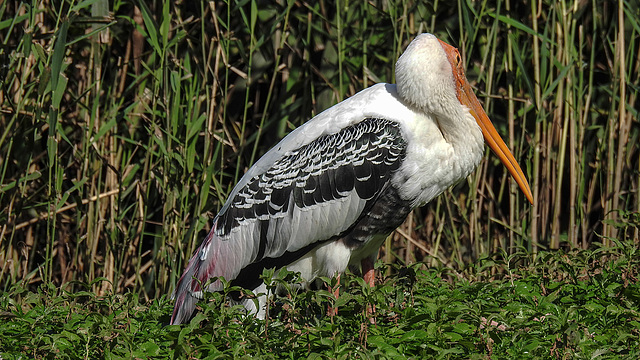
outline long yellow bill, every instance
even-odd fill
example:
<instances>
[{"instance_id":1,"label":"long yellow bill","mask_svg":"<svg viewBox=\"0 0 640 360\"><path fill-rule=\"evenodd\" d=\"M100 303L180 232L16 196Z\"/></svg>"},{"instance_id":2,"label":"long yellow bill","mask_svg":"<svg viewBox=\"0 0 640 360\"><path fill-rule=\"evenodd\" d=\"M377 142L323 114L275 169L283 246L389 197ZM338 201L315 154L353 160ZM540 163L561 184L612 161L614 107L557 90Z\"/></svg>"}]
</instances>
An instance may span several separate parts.
<instances>
[{"instance_id":1,"label":"long yellow bill","mask_svg":"<svg viewBox=\"0 0 640 360\"><path fill-rule=\"evenodd\" d=\"M498 157L507 169L525 195L529 202L533 205L533 197L530 187L524 174L514 157L498 133L473 92L467 80L462 67L458 50L454 47L440 40L442 46L452 67L455 81L458 100L463 104L467 106L481 128L485 141Z\"/></svg>"}]
</instances>

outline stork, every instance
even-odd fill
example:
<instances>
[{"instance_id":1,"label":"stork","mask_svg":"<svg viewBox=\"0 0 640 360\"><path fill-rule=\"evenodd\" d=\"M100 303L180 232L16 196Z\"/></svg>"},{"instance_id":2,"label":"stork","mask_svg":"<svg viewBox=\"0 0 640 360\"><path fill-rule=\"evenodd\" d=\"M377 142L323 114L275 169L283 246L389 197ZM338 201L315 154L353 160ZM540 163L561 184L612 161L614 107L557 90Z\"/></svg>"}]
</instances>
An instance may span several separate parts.
<instances>
[{"instance_id":1,"label":"stork","mask_svg":"<svg viewBox=\"0 0 640 360\"><path fill-rule=\"evenodd\" d=\"M373 263L385 238L403 222L412 209L424 205L452 185L468 176L478 165L483 155L485 141L500 159L531 203L532 194L523 172L487 116L466 79L458 50L430 34L421 34L412 41L396 63L396 84L379 83L360 92L317 115L284 138L253 165L232 190L227 201L213 220L212 228L189 262L174 291L175 306L170 323L177 324L188 321L204 291L221 291L223 285L217 280L202 288L209 279L222 277L259 294L267 293L265 284L259 278L265 268L285 268L299 273L307 286L315 278L339 276L348 267L360 267L367 283L373 282ZM260 318L265 318L266 296L258 296L258 306L250 299L240 300L246 309Z\"/></svg>"}]
</instances>

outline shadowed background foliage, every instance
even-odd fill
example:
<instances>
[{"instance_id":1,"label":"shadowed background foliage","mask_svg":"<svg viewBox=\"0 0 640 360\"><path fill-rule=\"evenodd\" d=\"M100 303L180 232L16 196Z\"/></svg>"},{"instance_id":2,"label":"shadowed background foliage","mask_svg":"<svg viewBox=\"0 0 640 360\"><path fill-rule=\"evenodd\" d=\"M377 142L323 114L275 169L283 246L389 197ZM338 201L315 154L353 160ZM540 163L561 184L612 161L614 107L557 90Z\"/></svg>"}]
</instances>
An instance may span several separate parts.
<instances>
[{"instance_id":1,"label":"shadowed background foliage","mask_svg":"<svg viewBox=\"0 0 640 360\"><path fill-rule=\"evenodd\" d=\"M208 2L56 1L36 0L0 3L0 290L19 282L33 286L51 281L74 289L73 281L88 282L100 278L110 280L93 283L95 293L133 291L148 299L171 291L186 262L209 228L210 221L244 171L284 135L324 109L377 82L394 82L394 61L415 35L427 31L460 48L472 84L494 123L527 174L534 193L535 205L528 204L492 154L487 155L475 173L426 207L418 210L387 240L381 252L386 262L426 262L464 271L465 264L494 253L589 247L591 243L633 238L638 244L640 220L640 133L638 93L640 84L640 10L636 1L396 1L212 1Z\"/></svg>"}]
</instances>

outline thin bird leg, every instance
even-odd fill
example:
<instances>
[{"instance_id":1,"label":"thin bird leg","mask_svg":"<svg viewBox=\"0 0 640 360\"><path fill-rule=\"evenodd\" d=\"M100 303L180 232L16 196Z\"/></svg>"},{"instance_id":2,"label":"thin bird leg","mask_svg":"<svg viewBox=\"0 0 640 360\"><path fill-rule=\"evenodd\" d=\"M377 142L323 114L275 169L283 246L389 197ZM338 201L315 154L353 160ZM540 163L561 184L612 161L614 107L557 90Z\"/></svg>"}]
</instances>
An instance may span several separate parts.
<instances>
[{"instance_id":1,"label":"thin bird leg","mask_svg":"<svg viewBox=\"0 0 640 360\"><path fill-rule=\"evenodd\" d=\"M362 269L363 277L366 283L372 288L375 286L375 280L374 261L372 258L368 257L361 261L361 265ZM368 304L366 308L366 315L370 318L370 322L375 325L375 304Z\"/></svg>"},{"instance_id":2,"label":"thin bird leg","mask_svg":"<svg viewBox=\"0 0 640 360\"><path fill-rule=\"evenodd\" d=\"M340 280L340 274L339 272L336 276L336 286L334 290L330 285L328 288L329 292L333 293L334 296L336 300L337 300L339 296ZM337 315L338 311L338 310L337 306L332 306L330 304L327 310L327 315L331 317Z\"/></svg>"},{"instance_id":3,"label":"thin bird leg","mask_svg":"<svg viewBox=\"0 0 640 360\"><path fill-rule=\"evenodd\" d=\"M369 286L373 288L375 285L375 278L374 265L373 260L369 257L366 258L361 261L361 264L364 281L369 284Z\"/></svg>"}]
</instances>

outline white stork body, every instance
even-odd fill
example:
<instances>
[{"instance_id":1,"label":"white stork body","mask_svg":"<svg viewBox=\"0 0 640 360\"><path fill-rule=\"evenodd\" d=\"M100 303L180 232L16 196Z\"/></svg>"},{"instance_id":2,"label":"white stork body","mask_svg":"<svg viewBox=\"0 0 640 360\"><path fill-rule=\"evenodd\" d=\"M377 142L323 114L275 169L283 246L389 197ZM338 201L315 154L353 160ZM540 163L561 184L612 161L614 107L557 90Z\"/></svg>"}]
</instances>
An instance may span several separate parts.
<instances>
[{"instance_id":1,"label":"white stork body","mask_svg":"<svg viewBox=\"0 0 640 360\"><path fill-rule=\"evenodd\" d=\"M510 153L501 156L500 151L506 148L490 123L486 131L488 119L466 82L456 50L428 33L415 38L397 62L396 76L398 84L377 84L326 110L292 132L254 164L233 189L228 200L213 221L213 228L190 261L175 290L176 303L171 323L180 323L189 319L201 294L200 284L211 278L221 276L257 293L265 293L266 287L258 278L264 268L283 267L299 272L308 283L318 277L340 275L349 265L357 267L365 259L374 259L384 239L401 224L412 209L425 204L453 184L469 175L479 163L483 153L483 136L505 163L525 192L522 173ZM260 308L256 310L252 301L244 300L243 305L259 317L264 317L265 296L259 298ZM221 291L220 281L211 283L207 291Z\"/></svg>"}]
</instances>

